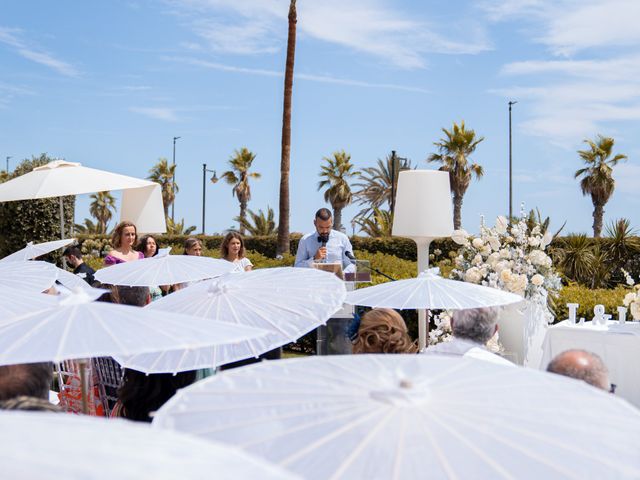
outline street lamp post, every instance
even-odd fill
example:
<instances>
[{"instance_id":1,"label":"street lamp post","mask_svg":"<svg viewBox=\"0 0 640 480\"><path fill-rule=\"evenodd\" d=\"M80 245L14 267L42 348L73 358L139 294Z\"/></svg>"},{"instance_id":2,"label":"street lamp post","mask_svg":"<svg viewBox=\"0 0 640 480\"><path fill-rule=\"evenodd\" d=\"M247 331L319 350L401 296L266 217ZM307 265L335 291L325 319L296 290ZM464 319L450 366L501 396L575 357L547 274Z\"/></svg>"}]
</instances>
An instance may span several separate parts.
<instances>
[{"instance_id":1,"label":"street lamp post","mask_svg":"<svg viewBox=\"0 0 640 480\"><path fill-rule=\"evenodd\" d=\"M512 106L518 102L516 101L508 101L509 111L509 218L509 222L511 222L512 216L512 162Z\"/></svg>"},{"instance_id":2,"label":"street lamp post","mask_svg":"<svg viewBox=\"0 0 640 480\"><path fill-rule=\"evenodd\" d=\"M11 156L6 156L6 173L9 174L9 160L13 157Z\"/></svg>"},{"instance_id":3,"label":"street lamp post","mask_svg":"<svg viewBox=\"0 0 640 480\"><path fill-rule=\"evenodd\" d=\"M203 180L202 187L202 234L205 235L205 224L206 202L206 176L207 172L214 173L210 180L213 184L217 183L218 179L217 175L215 170L207 169L207 165L203 163L202 182Z\"/></svg>"},{"instance_id":4,"label":"street lamp post","mask_svg":"<svg viewBox=\"0 0 640 480\"><path fill-rule=\"evenodd\" d=\"M174 199L172 203L171 210L171 216L172 222L175 222L174 212L175 200L175 168L174 168L172 181L174 193ZM176 141L182 137L176 136L178 137L173 137L173 159L172 163L174 167L175 165Z\"/></svg>"},{"instance_id":5,"label":"street lamp post","mask_svg":"<svg viewBox=\"0 0 640 480\"><path fill-rule=\"evenodd\" d=\"M391 158L391 167L390 171L391 177L391 189L390 210L392 217L395 209L395 199L397 187L397 177L400 169L405 169L406 167L407 158L399 157L396 155L396 151L392 149ZM400 165L399 161L402 161L402 165Z\"/></svg>"}]
</instances>

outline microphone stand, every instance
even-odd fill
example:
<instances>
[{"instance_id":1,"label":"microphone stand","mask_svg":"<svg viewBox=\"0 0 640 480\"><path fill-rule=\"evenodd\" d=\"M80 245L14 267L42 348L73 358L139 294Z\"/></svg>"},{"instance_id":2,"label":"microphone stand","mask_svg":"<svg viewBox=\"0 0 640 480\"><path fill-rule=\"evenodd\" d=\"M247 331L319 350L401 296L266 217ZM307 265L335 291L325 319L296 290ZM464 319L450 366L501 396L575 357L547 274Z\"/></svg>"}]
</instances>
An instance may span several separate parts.
<instances>
[{"instance_id":1,"label":"microphone stand","mask_svg":"<svg viewBox=\"0 0 640 480\"><path fill-rule=\"evenodd\" d=\"M370 266L362 265L364 267L371 271L380 275L392 281L396 281L396 279L386 274L375 268ZM347 255L351 252L347 252L348 254L346 255L350 260L352 264L357 265L357 259L351 255Z\"/></svg>"}]
</instances>

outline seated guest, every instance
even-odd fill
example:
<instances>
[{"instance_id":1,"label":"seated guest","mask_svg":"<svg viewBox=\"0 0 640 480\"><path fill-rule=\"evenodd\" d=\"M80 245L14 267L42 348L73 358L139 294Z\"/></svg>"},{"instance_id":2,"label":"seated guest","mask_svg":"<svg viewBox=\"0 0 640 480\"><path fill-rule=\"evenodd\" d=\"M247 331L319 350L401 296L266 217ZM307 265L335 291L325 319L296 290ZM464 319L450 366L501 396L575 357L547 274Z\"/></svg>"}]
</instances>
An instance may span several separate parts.
<instances>
[{"instance_id":1,"label":"seated guest","mask_svg":"<svg viewBox=\"0 0 640 480\"><path fill-rule=\"evenodd\" d=\"M62 409L58 406L51 403L47 400L41 398L28 396L19 396L11 399L0 401L0 409L5 410L39 411L58 412L62 412Z\"/></svg>"},{"instance_id":2,"label":"seated guest","mask_svg":"<svg viewBox=\"0 0 640 480\"><path fill-rule=\"evenodd\" d=\"M95 282L94 275L95 271L83 261L81 249L77 246L66 247L63 254L68 264L74 268L73 273L85 280L88 284L93 286Z\"/></svg>"},{"instance_id":3,"label":"seated guest","mask_svg":"<svg viewBox=\"0 0 640 480\"><path fill-rule=\"evenodd\" d=\"M175 375L170 373L166 374L147 374L126 368L123 379L118 392L118 402L112 412L111 417L120 417L135 421L152 422L152 415L180 389L192 384L196 379L196 371L181 372Z\"/></svg>"},{"instance_id":4,"label":"seated guest","mask_svg":"<svg viewBox=\"0 0 640 480\"><path fill-rule=\"evenodd\" d=\"M453 313L451 320L452 340L428 347L420 353L429 354L437 354L455 356L460 356L482 360L504 365L514 366L515 365L504 358L491 352L486 348L486 344L498 330L497 322L498 310L494 308L477 308L479 309L458 310Z\"/></svg>"},{"instance_id":5,"label":"seated guest","mask_svg":"<svg viewBox=\"0 0 640 480\"><path fill-rule=\"evenodd\" d=\"M145 258L149 258L158 255L158 250L157 243L155 239L152 235L145 235L140 238L135 248L138 251L143 253Z\"/></svg>"},{"instance_id":6,"label":"seated guest","mask_svg":"<svg viewBox=\"0 0 640 480\"><path fill-rule=\"evenodd\" d=\"M609 381L608 370L601 358L597 355L588 351L575 349L562 352L552 359L547 368L547 371L553 373L584 381L593 386L605 390L613 392L614 386Z\"/></svg>"},{"instance_id":7,"label":"seated guest","mask_svg":"<svg viewBox=\"0 0 640 480\"><path fill-rule=\"evenodd\" d=\"M372 353L416 353L417 349L416 345L409 336L407 327L402 317L394 310L386 308L378 308L366 312L361 318L357 333L352 341L353 344L352 349L353 354Z\"/></svg>"},{"instance_id":8,"label":"seated guest","mask_svg":"<svg viewBox=\"0 0 640 480\"><path fill-rule=\"evenodd\" d=\"M202 256L202 244L200 240L194 237L190 237L185 240L184 245L184 249L183 254L193 256Z\"/></svg>"},{"instance_id":9,"label":"seated guest","mask_svg":"<svg viewBox=\"0 0 640 480\"><path fill-rule=\"evenodd\" d=\"M26 396L38 398L45 400L49 400L49 391L53 378L53 364L48 362L42 363L35 363L0 366L0 401L8 400L20 396Z\"/></svg>"},{"instance_id":10,"label":"seated guest","mask_svg":"<svg viewBox=\"0 0 640 480\"><path fill-rule=\"evenodd\" d=\"M143 307L149 304L151 300L150 289L146 287L111 286L111 303L121 304L133 306Z\"/></svg>"},{"instance_id":11,"label":"seated guest","mask_svg":"<svg viewBox=\"0 0 640 480\"><path fill-rule=\"evenodd\" d=\"M225 237L221 245L221 258L230 262L236 266L236 270L241 271L248 271L252 270L253 266L252 262L245 256L245 250L244 241L241 235L235 232L229 232Z\"/></svg>"}]
</instances>

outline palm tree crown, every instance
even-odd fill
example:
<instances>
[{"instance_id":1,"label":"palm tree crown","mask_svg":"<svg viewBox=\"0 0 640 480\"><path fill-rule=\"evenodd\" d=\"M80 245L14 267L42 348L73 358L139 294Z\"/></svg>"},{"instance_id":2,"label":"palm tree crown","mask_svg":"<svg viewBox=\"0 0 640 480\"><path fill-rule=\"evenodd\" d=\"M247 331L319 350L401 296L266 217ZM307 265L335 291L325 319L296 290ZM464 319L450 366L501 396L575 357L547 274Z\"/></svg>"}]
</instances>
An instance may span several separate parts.
<instances>
[{"instance_id":1,"label":"palm tree crown","mask_svg":"<svg viewBox=\"0 0 640 480\"><path fill-rule=\"evenodd\" d=\"M326 187L324 194L325 201L331 204L333 210L334 220L334 229L341 230L342 224L342 210L352 202L352 192L348 182L349 178L353 177L360 174L360 172L353 170L354 166L351 162L351 156L343 150L334 152L332 157L322 157L326 164L321 166L321 170L320 174L321 180L318 184L318 191Z\"/></svg>"},{"instance_id":2,"label":"palm tree crown","mask_svg":"<svg viewBox=\"0 0 640 480\"><path fill-rule=\"evenodd\" d=\"M454 229L461 229L461 211L463 198L470 184L473 175L479 179L483 174L483 168L478 164L470 162L469 158L479 144L483 141L484 137L477 138L474 130L467 130L463 120L458 126L454 121L452 130L441 128L446 137L433 144L438 148L438 153L433 153L427 158L427 162L435 162L443 164L439 170L448 172L453 199L454 213Z\"/></svg>"},{"instance_id":3,"label":"palm tree crown","mask_svg":"<svg viewBox=\"0 0 640 480\"><path fill-rule=\"evenodd\" d=\"M106 233L108 224L116 210L115 199L109 191L103 191L90 195L91 202L89 210L90 214L97 220L95 227L97 233L102 234Z\"/></svg>"},{"instance_id":4,"label":"palm tree crown","mask_svg":"<svg viewBox=\"0 0 640 480\"><path fill-rule=\"evenodd\" d=\"M239 218L246 219L247 204L251 199L251 189L249 179L253 178L257 179L261 177L261 174L256 172L249 172L256 155L243 146L240 150L236 150L229 160L230 170L224 172L221 177L230 185L233 185L232 194L236 196L240 204L240 213ZM239 230L241 234L245 233L244 228L241 221Z\"/></svg>"},{"instance_id":5,"label":"palm tree crown","mask_svg":"<svg viewBox=\"0 0 640 480\"><path fill-rule=\"evenodd\" d=\"M253 212L252 210L248 209L250 220L246 218L244 220L237 216L234 220L238 221L241 226L252 236L269 236L276 233L276 225L274 219L274 210L268 206L266 215L261 208L257 213Z\"/></svg>"},{"instance_id":6,"label":"palm tree crown","mask_svg":"<svg viewBox=\"0 0 640 480\"><path fill-rule=\"evenodd\" d=\"M147 179L156 183L160 184L161 188L165 218L168 218L168 212L171 205L175 200L176 193L179 191L178 185L174 181L176 165L175 164L169 165L167 158L160 158L156 164L150 169Z\"/></svg>"},{"instance_id":7,"label":"palm tree crown","mask_svg":"<svg viewBox=\"0 0 640 480\"><path fill-rule=\"evenodd\" d=\"M581 150L577 152L586 166L576 171L575 178L581 177L580 184L583 195L590 195L594 207L593 216L594 220L593 225L594 237L599 238L602 230L604 207L613 193L615 186L615 182L612 174L613 168L619 162L627 159L627 155L619 154L612 157L612 150L615 142L613 138L598 135L598 142L587 139L583 141L589 145L588 150Z\"/></svg>"}]
</instances>

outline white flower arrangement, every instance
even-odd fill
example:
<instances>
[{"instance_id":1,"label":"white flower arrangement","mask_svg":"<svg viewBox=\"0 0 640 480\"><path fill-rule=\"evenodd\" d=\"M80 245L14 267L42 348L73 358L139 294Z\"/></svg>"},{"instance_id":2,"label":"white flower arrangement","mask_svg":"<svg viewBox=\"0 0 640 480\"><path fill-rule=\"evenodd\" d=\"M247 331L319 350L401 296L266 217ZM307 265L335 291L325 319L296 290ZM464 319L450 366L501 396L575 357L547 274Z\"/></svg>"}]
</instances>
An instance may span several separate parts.
<instances>
[{"instance_id":1,"label":"white flower arrangement","mask_svg":"<svg viewBox=\"0 0 640 480\"><path fill-rule=\"evenodd\" d=\"M634 320L640 320L640 284L636 285L633 279L630 274L623 269L622 272L624 273L627 285L631 287L631 292L627 293L624 298L623 301L624 306L628 308L630 313Z\"/></svg>"},{"instance_id":2,"label":"white flower arrangement","mask_svg":"<svg viewBox=\"0 0 640 480\"><path fill-rule=\"evenodd\" d=\"M455 267L451 274L451 278L501 289L517 294L541 306L548 322L552 321L553 317L548 307L548 296L557 296L561 286L561 281L552 264L552 260L545 251L553 238L549 232L543 233L537 224L530 231L524 218L509 226L506 217L497 217L496 226L492 228L481 226L480 236L473 237L463 230L456 230L452 236L453 241L461 246L454 260ZM640 307L640 297L638 297L638 307Z\"/></svg>"}]
</instances>

